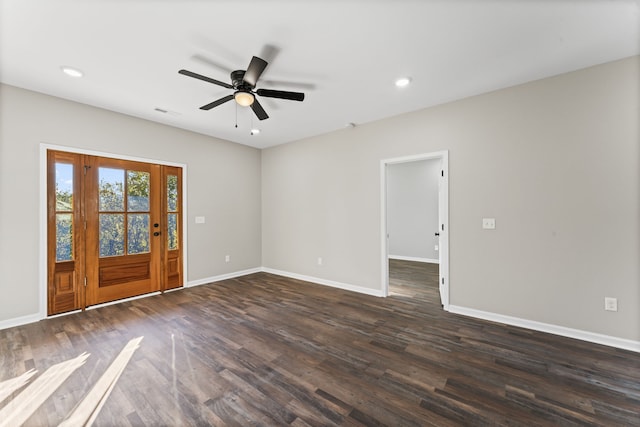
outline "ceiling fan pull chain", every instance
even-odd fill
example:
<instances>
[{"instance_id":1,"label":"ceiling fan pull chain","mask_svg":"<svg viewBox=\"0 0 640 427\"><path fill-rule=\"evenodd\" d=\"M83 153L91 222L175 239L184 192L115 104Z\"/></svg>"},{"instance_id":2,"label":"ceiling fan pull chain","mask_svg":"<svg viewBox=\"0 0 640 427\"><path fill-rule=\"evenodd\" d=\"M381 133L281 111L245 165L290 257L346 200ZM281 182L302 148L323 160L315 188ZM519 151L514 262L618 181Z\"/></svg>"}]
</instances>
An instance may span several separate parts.
<instances>
[{"instance_id":1,"label":"ceiling fan pull chain","mask_svg":"<svg viewBox=\"0 0 640 427\"><path fill-rule=\"evenodd\" d=\"M235 109L235 128L238 128L237 118L238 116L238 106L236 102Z\"/></svg>"}]
</instances>

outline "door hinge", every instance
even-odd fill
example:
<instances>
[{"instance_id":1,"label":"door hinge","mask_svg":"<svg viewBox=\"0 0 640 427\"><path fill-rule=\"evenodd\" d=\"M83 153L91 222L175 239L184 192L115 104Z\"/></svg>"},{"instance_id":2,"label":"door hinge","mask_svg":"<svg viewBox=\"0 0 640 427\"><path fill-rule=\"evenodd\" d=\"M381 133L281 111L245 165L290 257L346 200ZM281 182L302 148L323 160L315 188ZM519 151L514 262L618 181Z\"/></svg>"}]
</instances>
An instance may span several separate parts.
<instances>
[{"instance_id":1,"label":"door hinge","mask_svg":"<svg viewBox=\"0 0 640 427\"><path fill-rule=\"evenodd\" d=\"M441 170L441 176L444 177L444 170Z\"/></svg>"},{"instance_id":2,"label":"door hinge","mask_svg":"<svg viewBox=\"0 0 640 427\"><path fill-rule=\"evenodd\" d=\"M443 276L441 280L441 281L444 286L444 284L445 280Z\"/></svg>"},{"instance_id":3,"label":"door hinge","mask_svg":"<svg viewBox=\"0 0 640 427\"><path fill-rule=\"evenodd\" d=\"M84 285L86 288L87 284L87 278L85 275L84 280Z\"/></svg>"},{"instance_id":4,"label":"door hinge","mask_svg":"<svg viewBox=\"0 0 640 427\"><path fill-rule=\"evenodd\" d=\"M441 225L441 230L444 231L444 224Z\"/></svg>"},{"instance_id":5,"label":"door hinge","mask_svg":"<svg viewBox=\"0 0 640 427\"><path fill-rule=\"evenodd\" d=\"M84 175L88 174L87 173L87 170L91 168L92 167L88 165L84 165Z\"/></svg>"}]
</instances>

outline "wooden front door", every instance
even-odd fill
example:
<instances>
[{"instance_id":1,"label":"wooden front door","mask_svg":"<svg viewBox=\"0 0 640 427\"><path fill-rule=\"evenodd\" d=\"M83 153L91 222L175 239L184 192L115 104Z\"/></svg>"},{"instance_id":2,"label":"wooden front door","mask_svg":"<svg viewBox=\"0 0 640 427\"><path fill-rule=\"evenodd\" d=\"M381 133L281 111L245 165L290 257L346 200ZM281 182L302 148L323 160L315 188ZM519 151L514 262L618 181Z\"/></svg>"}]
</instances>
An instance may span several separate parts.
<instances>
[{"instance_id":1,"label":"wooden front door","mask_svg":"<svg viewBox=\"0 0 640 427\"><path fill-rule=\"evenodd\" d=\"M182 286L182 241L181 168L141 162L51 151L49 155L49 243L48 247L49 277L49 315L138 295ZM68 195L69 187L73 196Z\"/></svg>"},{"instance_id":2,"label":"wooden front door","mask_svg":"<svg viewBox=\"0 0 640 427\"><path fill-rule=\"evenodd\" d=\"M89 157L87 164L85 195L86 199L86 242L87 288L86 303L90 305L124 298L160 290L160 242L161 238L160 219L160 166L151 164L95 157Z\"/></svg>"}]
</instances>

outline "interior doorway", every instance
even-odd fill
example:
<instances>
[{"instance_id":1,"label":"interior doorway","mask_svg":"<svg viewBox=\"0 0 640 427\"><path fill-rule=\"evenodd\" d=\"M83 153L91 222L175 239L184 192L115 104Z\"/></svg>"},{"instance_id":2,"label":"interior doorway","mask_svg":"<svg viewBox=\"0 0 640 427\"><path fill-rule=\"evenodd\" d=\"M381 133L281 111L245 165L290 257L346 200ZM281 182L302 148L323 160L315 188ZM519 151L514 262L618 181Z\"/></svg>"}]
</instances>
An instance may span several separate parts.
<instances>
[{"instance_id":1,"label":"interior doorway","mask_svg":"<svg viewBox=\"0 0 640 427\"><path fill-rule=\"evenodd\" d=\"M382 278L384 295L389 296L390 272L390 266L396 268L406 268L408 273L407 278L413 275L414 280L422 280L436 286L442 306L447 311L449 306L449 250L448 215L448 151L437 152L397 158L381 160L381 234L382 238L381 247ZM433 199L437 201L437 209L431 214L437 217L437 221L431 221L432 225L428 225L430 233L434 233L428 239L423 232L418 238L423 248L434 243L437 248L437 260L433 259L432 251L423 256L400 256L392 253L394 259L390 260L390 234L389 213L390 209L389 182L389 170L399 165L405 164L413 166L426 160L437 164L437 196ZM403 281L402 272L394 271L394 283L401 283L408 284L407 280ZM420 265L423 261L432 262L439 262L430 266ZM395 252L402 252L398 243L394 247ZM405 287L406 292L411 292L410 287ZM433 280L437 272L437 283Z\"/></svg>"}]
</instances>

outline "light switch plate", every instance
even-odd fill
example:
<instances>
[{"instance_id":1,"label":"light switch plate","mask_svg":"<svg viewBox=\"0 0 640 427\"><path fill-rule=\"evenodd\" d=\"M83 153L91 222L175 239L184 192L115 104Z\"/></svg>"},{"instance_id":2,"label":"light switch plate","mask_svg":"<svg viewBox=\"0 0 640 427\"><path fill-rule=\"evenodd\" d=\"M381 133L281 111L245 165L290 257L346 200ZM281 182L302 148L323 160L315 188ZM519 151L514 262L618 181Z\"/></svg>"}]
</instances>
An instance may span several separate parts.
<instances>
[{"instance_id":1,"label":"light switch plate","mask_svg":"<svg viewBox=\"0 0 640 427\"><path fill-rule=\"evenodd\" d=\"M195 219L195 223L197 224L201 224L205 223L205 217L203 216L196 216Z\"/></svg>"},{"instance_id":2,"label":"light switch plate","mask_svg":"<svg viewBox=\"0 0 640 427\"><path fill-rule=\"evenodd\" d=\"M483 218L482 223L482 228L485 229L495 229L496 227L495 218Z\"/></svg>"},{"instance_id":3,"label":"light switch plate","mask_svg":"<svg viewBox=\"0 0 640 427\"><path fill-rule=\"evenodd\" d=\"M608 311L618 311L617 298L609 297L605 297L605 310Z\"/></svg>"}]
</instances>

